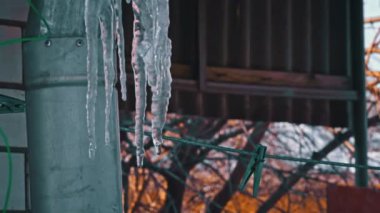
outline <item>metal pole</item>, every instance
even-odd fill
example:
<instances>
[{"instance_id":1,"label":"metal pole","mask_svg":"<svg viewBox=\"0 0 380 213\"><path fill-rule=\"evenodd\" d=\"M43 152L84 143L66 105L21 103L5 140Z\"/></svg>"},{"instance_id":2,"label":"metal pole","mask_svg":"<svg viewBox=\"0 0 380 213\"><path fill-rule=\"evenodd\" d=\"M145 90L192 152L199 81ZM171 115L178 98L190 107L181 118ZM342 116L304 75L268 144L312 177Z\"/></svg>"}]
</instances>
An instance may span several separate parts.
<instances>
[{"instance_id":1,"label":"metal pole","mask_svg":"<svg viewBox=\"0 0 380 213\"><path fill-rule=\"evenodd\" d=\"M104 109L105 105L104 82L104 76L99 75L99 81L96 118L96 134L98 148L94 159L89 159L88 149L89 145L86 124L86 93L87 89L86 66L87 49L85 40L84 17L84 1L40 0L35 0L34 3L50 25L51 31L50 39L45 41L25 43L23 47L24 77L26 92L28 142L30 150L30 165L31 207L33 213L64 213L95 212L99 213L110 212L122 213L121 202L121 169L119 153L119 133L117 106L117 93L115 92L112 108L110 128L111 144L106 146L104 142ZM37 36L45 33L46 29L38 17L30 12L26 32L26 36Z\"/></svg>"},{"instance_id":2,"label":"metal pole","mask_svg":"<svg viewBox=\"0 0 380 213\"><path fill-rule=\"evenodd\" d=\"M364 22L363 13L363 4L362 0L350 0L351 16L351 39L352 64L353 76L352 76L354 87L358 93L358 100L354 101L353 120L353 126L355 137L355 154L356 164L367 165L367 123L366 100L366 84L364 60L364 33L363 26ZM356 185L360 187L364 187L368 186L368 174L366 169L356 169Z\"/></svg>"}]
</instances>

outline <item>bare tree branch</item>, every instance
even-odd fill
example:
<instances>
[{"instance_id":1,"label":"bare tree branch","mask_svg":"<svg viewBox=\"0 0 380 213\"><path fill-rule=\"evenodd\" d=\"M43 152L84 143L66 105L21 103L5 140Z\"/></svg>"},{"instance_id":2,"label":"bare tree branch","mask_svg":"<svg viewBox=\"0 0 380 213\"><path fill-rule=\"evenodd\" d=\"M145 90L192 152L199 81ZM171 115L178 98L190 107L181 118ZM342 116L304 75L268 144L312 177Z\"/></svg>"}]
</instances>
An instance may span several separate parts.
<instances>
[{"instance_id":1,"label":"bare tree branch","mask_svg":"<svg viewBox=\"0 0 380 213\"><path fill-rule=\"evenodd\" d=\"M308 162L303 165L299 166L294 174L287 178L282 183L278 188L260 207L257 212L259 213L263 213L267 212L291 189L300 179L306 175L308 171L312 169L316 164L315 162ZM323 148L318 152L314 152L311 159L316 161L321 160L326 157L329 153L341 145L345 141L349 139L352 135L352 131L348 131L339 134Z\"/></svg>"}]
</instances>

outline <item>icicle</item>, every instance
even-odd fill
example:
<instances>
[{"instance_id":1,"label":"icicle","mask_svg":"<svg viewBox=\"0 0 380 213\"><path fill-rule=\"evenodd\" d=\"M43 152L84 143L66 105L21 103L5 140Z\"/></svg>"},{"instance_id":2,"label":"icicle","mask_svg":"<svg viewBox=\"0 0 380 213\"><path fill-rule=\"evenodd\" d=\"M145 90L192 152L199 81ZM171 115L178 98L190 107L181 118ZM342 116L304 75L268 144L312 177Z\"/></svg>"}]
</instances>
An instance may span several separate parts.
<instances>
[{"instance_id":1,"label":"icicle","mask_svg":"<svg viewBox=\"0 0 380 213\"><path fill-rule=\"evenodd\" d=\"M101 33L101 37L103 53L104 76L105 82L105 96L106 100L105 109L105 141L106 145L110 145L110 134L109 128L111 108L115 76L114 61L114 57L113 53L114 49L113 40L112 34L113 35L114 22L113 21L113 10L111 7L111 13L108 20L104 17L99 18L100 27Z\"/></svg>"},{"instance_id":2,"label":"icicle","mask_svg":"<svg viewBox=\"0 0 380 213\"><path fill-rule=\"evenodd\" d=\"M136 148L137 166L141 167L143 164L144 151L143 144L143 125L145 116L146 100L146 75L144 70L145 66L143 59L144 54L149 50L150 47L148 43L146 46L142 45L144 37L145 31L142 29L150 29L145 27L150 24L143 22L149 20L141 18L141 15L144 15L144 1L132 1L132 6L134 14L134 35L132 47L132 58L131 60L134 73L135 85L136 106L135 127L135 140Z\"/></svg>"},{"instance_id":3,"label":"icicle","mask_svg":"<svg viewBox=\"0 0 380 213\"><path fill-rule=\"evenodd\" d=\"M94 158L96 151L95 122L95 118L96 114L95 108L97 96L98 66L98 41L97 37L98 33L98 28L97 19L94 19L92 12L92 8L90 4L90 0L85 0L85 25L87 49L87 80L88 82L86 98L87 129L89 140L89 157Z\"/></svg>"},{"instance_id":4,"label":"icicle","mask_svg":"<svg viewBox=\"0 0 380 213\"><path fill-rule=\"evenodd\" d=\"M170 71L171 63L171 41L168 37L168 32L170 20L169 19L169 4L168 0L154 0L156 4L154 10L156 14L155 20L154 35L154 54L155 72L154 74L156 82L152 82L151 86L153 95L152 100L152 108L153 120L152 124L153 140L154 146L155 144L156 153L160 153L160 147L162 143L162 131L165 123L166 115L168 109L169 99L171 95L171 84L172 80Z\"/></svg>"},{"instance_id":5,"label":"icicle","mask_svg":"<svg viewBox=\"0 0 380 213\"><path fill-rule=\"evenodd\" d=\"M152 112L154 117L152 122L153 140L156 149L156 153L159 153L162 142L162 131L164 124L170 96L171 82L172 81L170 73L171 42L168 37L169 17L169 4L168 0L133 0L132 4L135 17L134 24L134 34L132 56L132 65L135 76L136 108L136 124L135 128L136 134L135 142L137 147L137 161L138 166L142 166L144 153L143 144L143 125L145 117L146 99L146 89L147 79L153 93ZM114 83L115 78L114 55L114 44L115 39L117 43L120 71L120 81L122 89L122 99L126 101L126 82L124 46L124 34L121 19L121 0L114 0L94 1L89 5L89 0L85 0L85 14L86 36L88 49L87 64L88 87L86 104L87 114L87 126L90 143L89 152L90 158L94 157L96 148L95 127L95 108L97 95L98 51L98 42L99 28L100 26L103 52L106 103L105 110L105 143L110 144L109 125ZM116 32L113 31L115 26Z\"/></svg>"},{"instance_id":6,"label":"icicle","mask_svg":"<svg viewBox=\"0 0 380 213\"><path fill-rule=\"evenodd\" d=\"M122 23L122 11L121 0L116 0L116 2L114 2L114 8L116 27L116 36L118 53L119 65L119 69L120 75L119 79L121 86L121 88L122 100L126 101L127 99L126 75L125 64L125 52L124 35L124 31Z\"/></svg>"},{"instance_id":7,"label":"icicle","mask_svg":"<svg viewBox=\"0 0 380 213\"><path fill-rule=\"evenodd\" d=\"M157 155L160 151L160 146L162 143L162 131L164 124L170 96L170 87L172 79L170 73L171 42L168 37L169 17L169 4L168 0L133 0L132 5L135 18L134 23L134 34L132 56L132 66L134 71L135 79L136 105L135 142L137 149L136 153L138 166L142 166L144 153L143 146L143 125L146 103L146 75L148 78L148 82L151 87L153 95L152 106L153 120L152 124L153 134L153 140Z\"/></svg>"},{"instance_id":8,"label":"icicle","mask_svg":"<svg viewBox=\"0 0 380 213\"><path fill-rule=\"evenodd\" d=\"M114 45L115 37L114 26L117 25L118 47L120 51L118 56L123 58L120 61L121 69L125 70L125 65L124 56L120 53L124 51L123 34L119 16L121 7L121 0L113 0L95 1L85 0L85 19L86 35L88 55L87 58L87 68L88 86L86 106L87 112L87 126L90 144L89 147L89 155L92 159L95 155L96 147L95 126L97 90L98 84L98 69L99 39L99 27L101 31L101 35L103 54L104 75L105 87L105 96L106 101L104 110L105 114L105 141L106 145L110 145L110 133L109 128L111 108L113 98L114 80L115 82L114 52L115 50ZM118 14L114 13L116 7ZM116 15L118 19L116 20Z\"/></svg>"}]
</instances>

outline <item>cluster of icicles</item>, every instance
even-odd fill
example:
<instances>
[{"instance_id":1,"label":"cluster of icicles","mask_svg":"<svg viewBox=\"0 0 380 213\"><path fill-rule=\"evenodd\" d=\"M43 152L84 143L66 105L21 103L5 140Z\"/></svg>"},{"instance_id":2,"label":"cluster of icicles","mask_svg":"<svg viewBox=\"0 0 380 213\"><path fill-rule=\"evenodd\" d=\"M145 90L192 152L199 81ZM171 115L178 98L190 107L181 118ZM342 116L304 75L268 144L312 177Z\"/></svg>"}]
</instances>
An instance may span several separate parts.
<instances>
[{"instance_id":1,"label":"cluster of icicles","mask_svg":"<svg viewBox=\"0 0 380 213\"><path fill-rule=\"evenodd\" d=\"M138 166L142 166L144 157L143 134L143 123L145 118L146 100L146 88L148 83L151 88L152 94L152 112L153 116L152 127L152 135L156 153L160 153L160 146L162 143L162 131L164 124L170 96L171 84L172 79L170 73L171 59L171 41L168 37L169 17L169 4L168 0L132 0L132 5L134 16L134 33L132 53L132 67L134 72L136 101L135 134L136 153ZM122 15L121 0L105 0L97 1L85 0L85 20L87 47L88 52L87 61L87 73L88 81L87 102L86 106L87 114L87 124L89 139L89 157L94 158L96 150L96 138L95 129L96 105L98 81L98 59L99 45L102 49L106 101L105 105L105 143L109 145L110 141L109 125L110 121L111 106L116 76L115 54L117 50L120 73L120 79L122 98L125 102L127 98L126 91L125 53L124 36L122 21ZM98 37L100 33L101 41L100 43Z\"/></svg>"}]
</instances>

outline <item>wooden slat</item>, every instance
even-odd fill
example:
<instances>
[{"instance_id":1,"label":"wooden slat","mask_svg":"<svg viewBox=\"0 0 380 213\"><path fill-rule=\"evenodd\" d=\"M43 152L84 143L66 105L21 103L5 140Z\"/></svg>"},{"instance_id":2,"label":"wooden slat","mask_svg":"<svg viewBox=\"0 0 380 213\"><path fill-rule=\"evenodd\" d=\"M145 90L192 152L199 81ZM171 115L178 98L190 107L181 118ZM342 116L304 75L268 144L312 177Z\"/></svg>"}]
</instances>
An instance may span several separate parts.
<instances>
[{"instance_id":1,"label":"wooden slat","mask_svg":"<svg viewBox=\"0 0 380 213\"><path fill-rule=\"evenodd\" d=\"M198 41L198 83L200 90L203 90L205 86L205 72L207 64L207 11L207 5L205 0L198 0L198 33L197 37Z\"/></svg>"},{"instance_id":2,"label":"wooden slat","mask_svg":"<svg viewBox=\"0 0 380 213\"><path fill-rule=\"evenodd\" d=\"M251 54L252 56L251 49L251 19L251 0L242 0L240 7L241 13L241 37L240 47L241 49L242 55L240 63L241 63L240 66L245 68L249 68L251 64Z\"/></svg>"},{"instance_id":3,"label":"wooden slat","mask_svg":"<svg viewBox=\"0 0 380 213\"><path fill-rule=\"evenodd\" d=\"M189 65L179 64L172 64L171 69L172 76L175 78L186 79L192 79L193 77L193 71Z\"/></svg>"},{"instance_id":4,"label":"wooden slat","mask_svg":"<svg viewBox=\"0 0 380 213\"><path fill-rule=\"evenodd\" d=\"M226 83L222 83L208 82L207 87L205 91L211 93L230 94L251 95L258 96L281 97L296 98L309 99L332 100L341 100L348 101L357 100L358 96L356 91L352 90L331 90L323 89L303 88L299 88L280 86L253 85L242 84Z\"/></svg>"},{"instance_id":5,"label":"wooden slat","mask_svg":"<svg viewBox=\"0 0 380 213\"><path fill-rule=\"evenodd\" d=\"M248 70L232 68L212 67L207 67L207 80L215 82L222 82L235 83L246 84L265 85L278 86L301 87L308 88L331 89L336 89L340 90L347 89L351 88L350 78L338 76L320 75L321 74L314 75L310 75L302 73L293 73L276 71L260 70Z\"/></svg>"},{"instance_id":6,"label":"wooden slat","mask_svg":"<svg viewBox=\"0 0 380 213\"><path fill-rule=\"evenodd\" d=\"M348 77L325 75L321 74L311 75L300 73L278 71L266 70L253 70L233 68L217 67L207 67L207 80L214 82L249 84L264 85L298 87L312 88L327 89L335 89L342 90L351 89L351 81ZM192 79L193 72L190 66L182 64L173 64L171 71L174 78L185 79Z\"/></svg>"}]
</instances>

